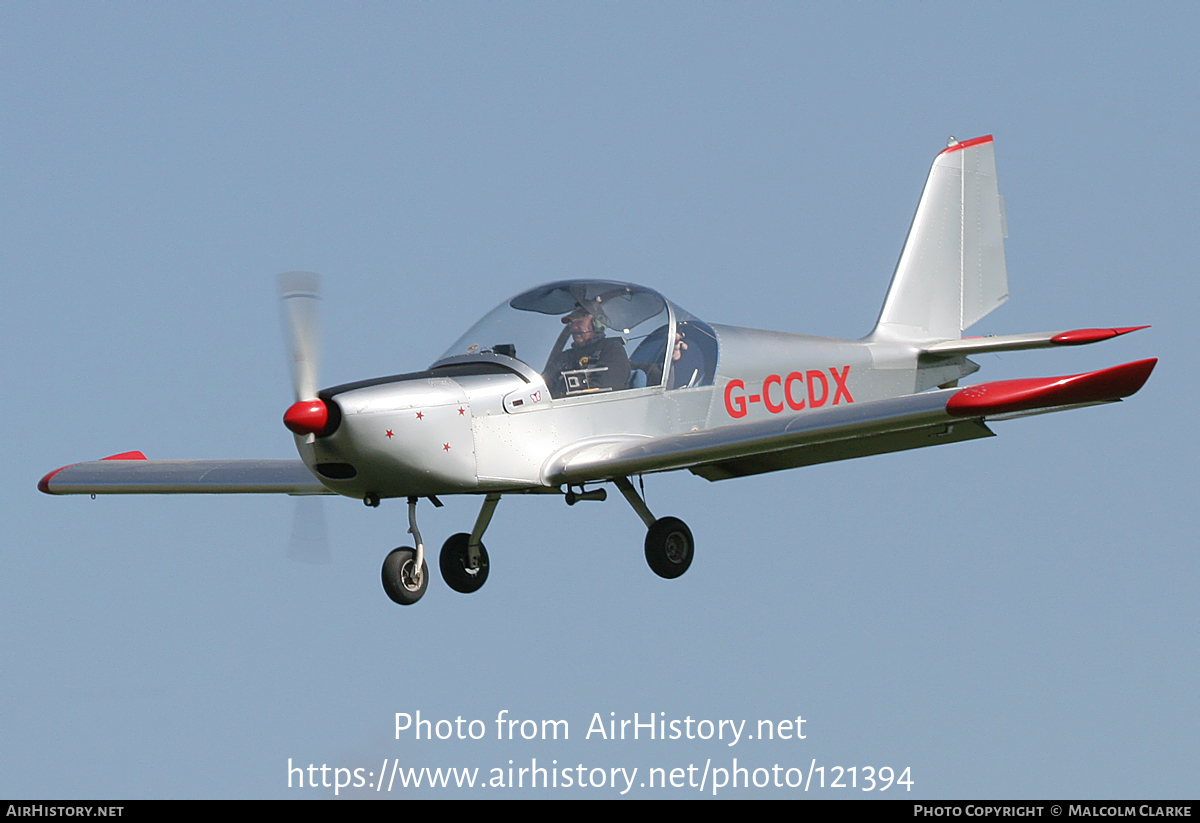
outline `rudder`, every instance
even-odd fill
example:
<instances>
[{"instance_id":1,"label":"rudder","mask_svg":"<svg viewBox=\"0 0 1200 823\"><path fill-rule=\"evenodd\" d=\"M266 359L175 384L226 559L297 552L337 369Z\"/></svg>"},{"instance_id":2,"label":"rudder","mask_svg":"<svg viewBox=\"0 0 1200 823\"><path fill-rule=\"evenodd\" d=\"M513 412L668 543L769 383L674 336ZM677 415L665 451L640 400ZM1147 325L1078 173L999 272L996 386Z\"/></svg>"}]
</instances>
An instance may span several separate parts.
<instances>
[{"instance_id":1,"label":"rudder","mask_svg":"<svg viewBox=\"0 0 1200 823\"><path fill-rule=\"evenodd\" d=\"M992 135L960 142L954 141L935 158L872 338L913 340L952 339L1007 300L1008 291L1003 239L1006 235L1002 199L998 192Z\"/></svg>"}]
</instances>

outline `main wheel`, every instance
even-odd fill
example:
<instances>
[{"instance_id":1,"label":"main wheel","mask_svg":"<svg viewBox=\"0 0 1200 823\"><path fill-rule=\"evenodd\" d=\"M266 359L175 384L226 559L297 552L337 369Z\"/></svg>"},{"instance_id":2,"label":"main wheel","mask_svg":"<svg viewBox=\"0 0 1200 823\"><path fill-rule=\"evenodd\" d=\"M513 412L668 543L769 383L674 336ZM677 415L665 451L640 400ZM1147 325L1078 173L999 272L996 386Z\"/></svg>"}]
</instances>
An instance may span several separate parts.
<instances>
[{"instance_id":1,"label":"main wheel","mask_svg":"<svg viewBox=\"0 0 1200 823\"><path fill-rule=\"evenodd\" d=\"M487 579L489 570L488 554L483 544L479 544L479 566L475 570L469 567L468 544L471 536L463 532L453 535L445 541L440 553L439 564L442 576L448 586L456 592L467 594L475 592L483 586Z\"/></svg>"},{"instance_id":2,"label":"main wheel","mask_svg":"<svg viewBox=\"0 0 1200 823\"><path fill-rule=\"evenodd\" d=\"M666 517L656 520L648 530L645 540L645 554L647 562L652 570L661 577L671 579L678 577L687 571L692 561L694 552L694 542L690 530L682 520L672 517Z\"/></svg>"},{"instance_id":3,"label":"main wheel","mask_svg":"<svg viewBox=\"0 0 1200 823\"><path fill-rule=\"evenodd\" d=\"M410 605L416 603L425 593L428 583L428 573L426 564L422 563L420 570L416 569L416 553L414 549L406 547L400 547L389 553L385 559L382 568L382 582L384 590L393 601L401 605Z\"/></svg>"}]
</instances>

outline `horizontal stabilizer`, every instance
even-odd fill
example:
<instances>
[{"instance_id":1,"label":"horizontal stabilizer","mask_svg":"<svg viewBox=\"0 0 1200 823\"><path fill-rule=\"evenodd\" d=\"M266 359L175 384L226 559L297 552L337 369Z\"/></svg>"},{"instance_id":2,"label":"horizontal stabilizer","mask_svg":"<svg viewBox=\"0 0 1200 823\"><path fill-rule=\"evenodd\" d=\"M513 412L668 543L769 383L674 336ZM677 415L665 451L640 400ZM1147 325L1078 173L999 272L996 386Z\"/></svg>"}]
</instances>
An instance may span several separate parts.
<instances>
[{"instance_id":1,"label":"horizontal stabilizer","mask_svg":"<svg viewBox=\"0 0 1200 823\"><path fill-rule=\"evenodd\" d=\"M1068 345L1082 345L1101 341L1150 327L1145 325L1132 327L1078 329L1076 330L968 338L950 340L925 347L922 353L939 356L981 354L991 352L1014 351Z\"/></svg>"},{"instance_id":2,"label":"horizontal stabilizer","mask_svg":"<svg viewBox=\"0 0 1200 823\"><path fill-rule=\"evenodd\" d=\"M197 493L223 494L242 493L277 493L298 495L329 494L300 459L244 460L148 460L139 452L130 452L101 460L70 465L49 473L38 484L38 489L47 494L174 494Z\"/></svg>"}]
</instances>

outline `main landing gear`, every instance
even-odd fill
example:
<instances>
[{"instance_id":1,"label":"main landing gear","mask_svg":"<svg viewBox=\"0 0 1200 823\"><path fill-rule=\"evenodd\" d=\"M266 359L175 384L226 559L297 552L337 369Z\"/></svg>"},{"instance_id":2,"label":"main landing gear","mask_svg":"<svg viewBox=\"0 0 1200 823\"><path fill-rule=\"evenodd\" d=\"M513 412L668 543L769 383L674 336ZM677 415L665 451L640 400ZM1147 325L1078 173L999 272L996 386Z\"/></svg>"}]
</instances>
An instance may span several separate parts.
<instances>
[{"instance_id":1,"label":"main landing gear","mask_svg":"<svg viewBox=\"0 0 1200 823\"><path fill-rule=\"evenodd\" d=\"M690 530L682 520L674 517L655 518L627 477L618 477L613 482L648 528L645 540L645 555L647 563L655 574L667 579L677 578L688 570L694 555L694 541Z\"/></svg>"},{"instance_id":2,"label":"main landing gear","mask_svg":"<svg viewBox=\"0 0 1200 823\"><path fill-rule=\"evenodd\" d=\"M472 593L481 588L487 580L489 565L488 556L481 537L488 526L501 495L497 493L489 493L486 498L471 534L459 533L448 538L441 549L439 565L444 580L452 590L462 593ZM415 604L424 594L428 585L428 573L423 542L416 521L417 496L408 497L409 531L416 543L416 549L401 546L387 555L382 568L382 585L389 598L401 605ZM441 504L433 497L436 506Z\"/></svg>"},{"instance_id":3,"label":"main landing gear","mask_svg":"<svg viewBox=\"0 0 1200 823\"><path fill-rule=\"evenodd\" d=\"M487 551L480 539L489 524L500 497L500 493L489 493L486 498L471 534L459 533L451 536L443 545L439 559L440 570L447 585L456 592L467 594L475 592L483 586L488 577L489 565Z\"/></svg>"}]
</instances>

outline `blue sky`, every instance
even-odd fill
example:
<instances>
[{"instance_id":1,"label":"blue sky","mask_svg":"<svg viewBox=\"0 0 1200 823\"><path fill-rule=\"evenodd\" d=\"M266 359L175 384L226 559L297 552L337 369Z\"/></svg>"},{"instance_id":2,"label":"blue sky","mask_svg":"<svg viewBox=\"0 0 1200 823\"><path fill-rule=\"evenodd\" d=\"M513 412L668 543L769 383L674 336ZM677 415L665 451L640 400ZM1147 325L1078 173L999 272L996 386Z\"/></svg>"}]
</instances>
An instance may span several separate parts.
<instances>
[{"instance_id":1,"label":"blue sky","mask_svg":"<svg viewBox=\"0 0 1200 823\"><path fill-rule=\"evenodd\" d=\"M1197 765L1196 443L1185 410L1196 408L1194 314L1196 300L1196 9L1188 4L913 4L477 4L9 4L0 9L0 228L10 468L3 473L6 574L0 587L1 794L46 797L315 797L331 790L288 788L287 762L379 770L381 763L490 770L510 765L639 769L773 767L911 768L912 797L1195 797ZM947 140L993 133L1008 222L1010 301L971 330L979 334L1152 323L1153 329L1085 349L983 356L977 380L1068 374L1158 355L1163 360L1143 391L1123 404L997 424L998 438L711 484L685 473L646 478L650 507L687 520L697 538L697 560L684 578L663 582L644 567L641 523L619 497L569 508L556 499L503 499L487 536L492 577L477 595L455 595L436 578L419 606L392 606L378 584L383 555L407 541L404 506L322 500L333 562L312 567L285 559L296 501L264 497L51 498L35 491L38 477L63 464L138 448L151 457L289 457L295 452L279 418L292 400L273 275L297 268L324 274L324 384L422 368L501 299L543 281L587 275L649 284L707 321L856 339L873 325L930 162ZM805 740L587 740L592 717L634 717L805 721ZM395 740L395 713L486 722L484 740ZM497 714L569 721L569 741L495 740ZM478 501L450 498L443 509L421 508L421 528L431 546L472 524ZM398 791L389 795L618 797L610 787ZM858 789L727 788L717 796L873 797ZM632 796L696 797L699 789L635 787Z\"/></svg>"}]
</instances>

